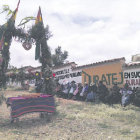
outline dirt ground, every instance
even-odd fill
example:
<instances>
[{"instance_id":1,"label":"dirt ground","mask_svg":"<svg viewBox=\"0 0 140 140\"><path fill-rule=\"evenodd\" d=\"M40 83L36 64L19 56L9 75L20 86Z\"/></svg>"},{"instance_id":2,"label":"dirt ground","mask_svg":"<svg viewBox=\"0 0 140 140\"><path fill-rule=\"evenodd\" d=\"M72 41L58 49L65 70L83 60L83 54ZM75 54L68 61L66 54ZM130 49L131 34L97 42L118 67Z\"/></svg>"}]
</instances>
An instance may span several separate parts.
<instances>
[{"instance_id":1,"label":"dirt ground","mask_svg":"<svg viewBox=\"0 0 140 140\"><path fill-rule=\"evenodd\" d=\"M117 105L110 106L100 103L90 103L63 99L55 97L56 103L56 112L51 116L51 120L45 119L40 118L38 113L27 114L19 118L19 122L16 122L10 125L10 109L4 102L0 107L0 140L140 140L140 108L130 105L124 108L117 104ZM3 91L6 98L10 97L14 97L20 95L33 94L25 91Z\"/></svg>"}]
</instances>

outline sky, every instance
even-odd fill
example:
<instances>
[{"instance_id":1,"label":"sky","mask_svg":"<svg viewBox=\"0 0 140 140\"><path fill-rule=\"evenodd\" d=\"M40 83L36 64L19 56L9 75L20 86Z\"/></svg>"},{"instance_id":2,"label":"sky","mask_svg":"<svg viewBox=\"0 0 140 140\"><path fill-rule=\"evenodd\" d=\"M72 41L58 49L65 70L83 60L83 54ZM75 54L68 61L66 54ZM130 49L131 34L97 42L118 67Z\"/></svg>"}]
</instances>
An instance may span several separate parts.
<instances>
[{"instance_id":1,"label":"sky","mask_svg":"<svg viewBox=\"0 0 140 140\"><path fill-rule=\"evenodd\" d=\"M36 17L38 11L38 7L41 6L42 13L43 19L45 25L49 25L50 31L52 32L53 36L49 39L48 44L53 54L55 48L61 46L63 51L67 50L69 55L67 61L74 62L79 65L83 65L102 61L112 59L118 58L125 57L127 63L131 61L131 57L136 54L140 54L140 0L21 0L18 11L16 21L16 27L23 18L28 16L32 16ZM41 65L35 59L35 46L32 46L32 50L26 51L22 46L20 42L16 42L14 38L12 44L10 48L10 58L11 56L10 64L17 67L26 66L30 65L35 67ZM9 5L13 11L16 7L18 0L0 0L0 10L2 7L2 5ZM0 14L0 26L6 22L5 14ZM26 29L27 28L34 24L34 21L26 25Z\"/></svg>"}]
</instances>

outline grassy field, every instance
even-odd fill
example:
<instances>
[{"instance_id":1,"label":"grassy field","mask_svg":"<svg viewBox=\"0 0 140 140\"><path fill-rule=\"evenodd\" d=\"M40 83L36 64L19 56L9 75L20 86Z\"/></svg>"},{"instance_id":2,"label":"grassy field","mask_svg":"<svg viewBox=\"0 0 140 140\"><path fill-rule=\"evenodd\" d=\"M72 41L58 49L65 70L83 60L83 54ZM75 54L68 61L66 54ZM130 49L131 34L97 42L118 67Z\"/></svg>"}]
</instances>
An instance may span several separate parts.
<instances>
[{"instance_id":1,"label":"grassy field","mask_svg":"<svg viewBox=\"0 0 140 140\"><path fill-rule=\"evenodd\" d=\"M140 108L130 105L124 108L119 105L110 106L100 103L90 103L75 101L56 98L56 113L51 117L51 121L48 122L47 119L39 119L39 113L29 114L20 117L20 121L10 125L10 108L8 108L4 102L0 108L0 140L140 140ZM7 91L4 93L6 97L10 97L19 95L24 94L29 94L28 92L18 91Z\"/></svg>"}]
</instances>

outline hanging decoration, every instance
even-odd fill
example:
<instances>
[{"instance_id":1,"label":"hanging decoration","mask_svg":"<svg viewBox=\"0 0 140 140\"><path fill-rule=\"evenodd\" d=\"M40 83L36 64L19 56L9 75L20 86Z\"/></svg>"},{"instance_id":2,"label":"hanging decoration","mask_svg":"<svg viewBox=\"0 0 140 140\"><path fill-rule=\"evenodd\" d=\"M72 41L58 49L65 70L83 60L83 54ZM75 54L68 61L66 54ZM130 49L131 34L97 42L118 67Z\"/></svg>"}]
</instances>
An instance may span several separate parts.
<instances>
[{"instance_id":1,"label":"hanging decoration","mask_svg":"<svg viewBox=\"0 0 140 140\"><path fill-rule=\"evenodd\" d=\"M30 50L32 48L32 44L29 42L24 42L22 45L25 50Z\"/></svg>"},{"instance_id":2,"label":"hanging decoration","mask_svg":"<svg viewBox=\"0 0 140 140\"><path fill-rule=\"evenodd\" d=\"M20 1L20 0L19 1L16 10L13 12L11 17L7 22L7 23L1 26L0 27L0 70L1 68L0 75L0 84L1 82L0 87L4 87L6 83L6 73L10 58L10 54L9 50L11 43L13 37L14 37L16 41L21 42L24 49L28 51L29 50L32 48L32 44L34 44L36 45L35 54L35 60L40 60L38 61L42 64L41 71L43 78L45 79L43 84L44 90L43 92L46 93L51 93L52 90L54 86L52 81L55 76L52 72L51 68L52 64L51 53L49 47L47 43L47 41L52 35L50 31L49 33L49 27L44 27L41 10L40 6L38 11L37 18L31 17L24 18L19 25L17 29L15 26L15 21L19 5ZM35 25L31 27L28 31L25 31L25 27L21 28L21 26L25 26L26 23L30 21L31 20L35 20ZM21 79L22 80L23 80L22 76Z\"/></svg>"}]
</instances>

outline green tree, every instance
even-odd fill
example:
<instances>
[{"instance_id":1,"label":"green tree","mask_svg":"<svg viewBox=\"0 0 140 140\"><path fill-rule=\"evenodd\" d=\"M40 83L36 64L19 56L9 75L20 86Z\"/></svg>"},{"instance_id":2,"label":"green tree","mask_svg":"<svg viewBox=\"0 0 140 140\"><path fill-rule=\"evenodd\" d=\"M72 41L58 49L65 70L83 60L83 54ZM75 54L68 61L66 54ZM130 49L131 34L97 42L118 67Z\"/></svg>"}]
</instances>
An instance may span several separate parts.
<instances>
[{"instance_id":1,"label":"green tree","mask_svg":"<svg viewBox=\"0 0 140 140\"><path fill-rule=\"evenodd\" d=\"M56 66L58 66L64 64L64 63L68 56L68 52L66 51L62 52L61 47L62 46L58 46L55 50L55 52L52 56L53 65Z\"/></svg>"}]
</instances>

